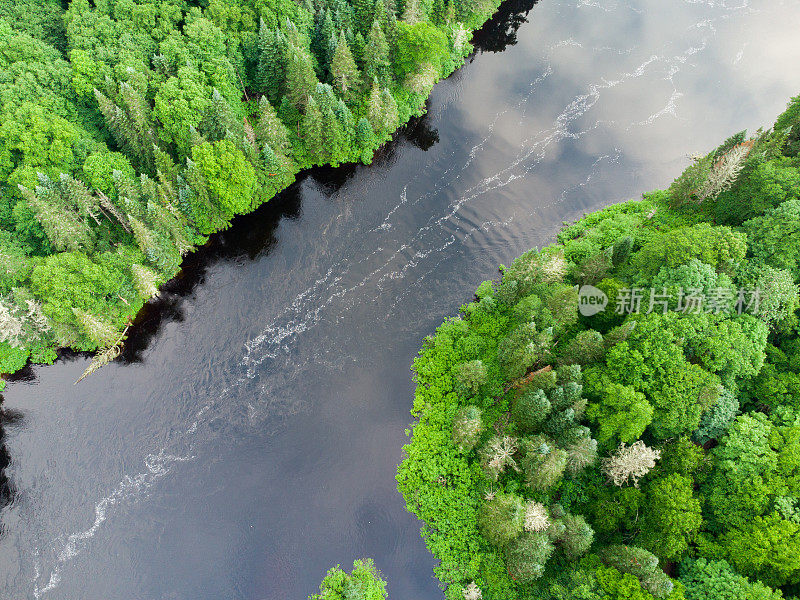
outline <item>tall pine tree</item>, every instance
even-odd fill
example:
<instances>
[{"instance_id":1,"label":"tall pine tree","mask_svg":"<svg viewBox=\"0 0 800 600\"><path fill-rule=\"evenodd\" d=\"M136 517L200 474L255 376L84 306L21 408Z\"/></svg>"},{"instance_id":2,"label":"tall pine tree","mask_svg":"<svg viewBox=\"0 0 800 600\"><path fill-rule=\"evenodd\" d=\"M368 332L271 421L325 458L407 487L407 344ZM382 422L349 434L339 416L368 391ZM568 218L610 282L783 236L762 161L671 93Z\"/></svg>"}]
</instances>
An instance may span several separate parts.
<instances>
[{"instance_id":1,"label":"tall pine tree","mask_svg":"<svg viewBox=\"0 0 800 600\"><path fill-rule=\"evenodd\" d=\"M266 97L262 97L259 103L260 116L256 124L255 131L257 139L260 143L270 146L275 152L285 155L290 151L291 147L289 139L289 132Z\"/></svg>"},{"instance_id":2,"label":"tall pine tree","mask_svg":"<svg viewBox=\"0 0 800 600\"><path fill-rule=\"evenodd\" d=\"M347 103L351 104L356 102L360 99L359 95L361 87L361 78L353 57L346 40L344 32L340 32L335 53L331 65L334 87L337 92Z\"/></svg>"},{"instance_id":3,"label":"tall pine tree","mask_svg":"<svg viewBox=\"0 0 800 600\"><path fill-rule=\"evenodd\" d=\"M389 46L380 23L376 19L371 28L367 40L367 47L369 51L365 53L365 64L364 71L366 76L370 81L376 78L381 85L387 85L390 79L391 67L389 59Z\"/></svg>"},{"instance_id":4,"label":"tall pine tree","mask_svg":"<svg viewBox=\"0 0 800 600\"><path fill-rule=\"evenodd\" d=\"M256 89L260 92L267 95L271 102L276 103L284 92L288 58L288 49L286 40L281 31L270 29L262 19L260 28L258 45L259 55L256 77Z\"/></svg>"},{"instance_id":5,"label":"tall pine tree","mask_svg":"<svg viewBox=\"0 0 800 600\"><path fill-rule=\"evenodd\" d=\"M335 31L333 21L329 10L325 9L317 12L315 16L315 27L312 35L311 44L311 49L317 59L318 70L317 71L320 81L327 82L331 81L330 65L335 49L335 41L332 46L331 39L335 40Z\"/></svg>"},{"instance_id":6,"label":"tall pine tree","mask_svg":"<svg viewBox=\"0 0 800 600\"><path fill-rule=\"evenodd\" d=\"M288 52L288 62L286 86L286 97L291 105L300 110L305 108L310 96L315 89L318 81L313 67L313 63L308 51L303 48L290 44Z\"/></svg>"},{"instance_id":7,"label":"tall pine tree","mask_svg":"<svg viewBox=\"0 0 800 600\"><path fill-rule=\"evenodd\" d=\"M323 115L318 106L316 100L312 97L308 97L305 115L303 119L302 130L303 143L310 163L315 164L322 164L323 146Z\"/></svg>"}]
</instances>

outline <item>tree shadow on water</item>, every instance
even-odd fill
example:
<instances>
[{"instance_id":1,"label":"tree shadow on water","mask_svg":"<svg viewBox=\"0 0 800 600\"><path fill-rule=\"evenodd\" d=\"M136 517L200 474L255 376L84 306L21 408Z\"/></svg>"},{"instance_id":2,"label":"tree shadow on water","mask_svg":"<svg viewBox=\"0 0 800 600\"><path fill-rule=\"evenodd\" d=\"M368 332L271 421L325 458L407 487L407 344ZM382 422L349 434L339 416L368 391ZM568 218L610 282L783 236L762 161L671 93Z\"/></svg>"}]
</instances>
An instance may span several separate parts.
<instances>
[{"instance_id":1,"label":"tree shadow on water","mask_svg":"<svg viewBox=\"0 0 800 600\"><path fill-rule=\"evenodd\" d=\"M0 510L11 504L15 496L15 490L13 484L6 474L6 469L9 465L11 461L11 457L6 445L6 433L9 427L13 426L21 422L22 418L22 414L18 411L7 409L0 409ZM3 533L3 526L0 522L0 537ZM3 398L0 394L0 405L2 405Z\"/></svg>"},{"instance_id":2,"label":"tree shadow on water","mask_svg":"<svg viewBox=\"0 0 800 600\"><path fill-rule=\"evenodd\" d=\"M501 5L496 13L478 30L473 35L472 43L476 50L476 54L486 52L503 52L507 47L517 44L517 31L521 25L528 22L527 15L539 0L506 0ZM475 53L470 59L474 59Z\"/></svg>"}]
</instances>

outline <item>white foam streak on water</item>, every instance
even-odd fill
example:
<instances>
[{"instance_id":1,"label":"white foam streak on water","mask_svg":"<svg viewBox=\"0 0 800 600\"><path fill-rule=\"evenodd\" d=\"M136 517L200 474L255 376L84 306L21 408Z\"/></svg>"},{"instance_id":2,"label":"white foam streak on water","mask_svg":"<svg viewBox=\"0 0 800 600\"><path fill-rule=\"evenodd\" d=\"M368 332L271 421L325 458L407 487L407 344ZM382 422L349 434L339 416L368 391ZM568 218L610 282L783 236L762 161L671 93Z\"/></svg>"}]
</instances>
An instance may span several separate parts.
<instances>
[{"instance_id":1,"label":"white foam streak on water","mask_svg":"<svg viewBox=\"0 0 800 600\"><path fill-rule=\"evenodd\" d=\"M256 377L262 364L286 354L299 336L308 331L325 318L336 319L365 299L355 292L371 284L381 289L395 281L408 278L408 285L394 291L396 295L386 318L413 289L417 287L448 258L447 250L457 244L463 244L477 234L509 227L517 215L501 220L485 220L472 226L463 215L464 208L474 201L500 189L529 174L565 139L578 139L601 127L609 126L628 128L646 126L667 115L676 116L681 92L674 87L662 109L644 119L622 124L597 120L583 129L574 130L574 126L591 111L606 91L648 74L658 67L665 67L666 79L671 80L697 54L706 49L709 37L703 37L697 45L691 45L679 54L657 53L646 58L633 70L606 77L602 75L568 103L548 128L535 131L522 140L516 155L505 167L466 187L459 196L404 241L391 239L394 222L425 199L446 189L457 189L461 179L481 157L510 108L496 113L482 140L473 146L461 162L456 161L455 150L441 159L449 161L435 186L420 196L409 195L416 177L404 186L395 205L375 227L365 232L370 239L362 241L361 248L377 248L364 256L349 256L334 262L320 278L294 297L290 305L255 337L244 344L241 373L222 391L212 396L195 412L186 428L175 435L171 444L144 459L141 473L125 477L94 506L94 521L85 529L54 540L34 555L33 597L39 600L59 585L65 565L82 551L102 527L114 506L139 498L178 463L192 460L199 432L206 432L213 421L245 410L251 423L258 423L260 411L251 398L236 400L233 393L240 385ZM562 203L569 194L586 185L604 169L619 161L622 151L617 148L613 153L598 157L580 182L566 188L541 208ZM547 63L512 111L522 125L537 88L553 74L554 67ZM748 9L747 3L730 7L727 2L683 0L692 4L703 4L732 12ZM546 55L551 57L562 48L584 48L578 41L567 39L552 45ZM579 7L587 9L614 10L616 6L579 0ZM696 24L710 36L714 35L714 19ZM600 47L588 51L612 51L628 55L635 49ZM167 448L182 448L181 454ZM359 271L367 274L351 276Z\"/></svg>"}]
</instances>

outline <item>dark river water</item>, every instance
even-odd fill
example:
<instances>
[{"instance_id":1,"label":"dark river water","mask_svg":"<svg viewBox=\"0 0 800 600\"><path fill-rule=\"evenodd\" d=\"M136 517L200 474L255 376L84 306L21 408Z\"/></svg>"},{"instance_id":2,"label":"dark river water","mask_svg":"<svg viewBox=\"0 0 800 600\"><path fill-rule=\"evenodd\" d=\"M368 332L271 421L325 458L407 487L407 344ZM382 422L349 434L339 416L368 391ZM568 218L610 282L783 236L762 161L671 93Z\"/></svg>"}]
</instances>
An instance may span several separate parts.
<instances>
[{"instance_id":1,"label":"dark river water","mask_svg":"<svg viewBox=\"0 0 800 600\"><path fill-rule=\"evenodd\" d=\"M689 154L707 151L733 132L771 123L791 95L800 94L800 5L795 1L543 0L539 5L511 0L478 37L479 51L462 70L436 86L425 117L406 128L372 166L315 171L256 213L242 218L186 262L182 276L140 316L124 358L74 386L89 358L70 354L53 366L30 368L11 381L4 395L5 506L0 513L0 595L3 599L94 600L300 600L315 591L327 567L371 555L388 580L391 600L442 599L416 519L406 511L393 479L402 454L413 389L409 366L423 338L470 297L476 285L528 248L551 241L561 221L667 184L687 163Z\"/></svg>"}]
</instances>

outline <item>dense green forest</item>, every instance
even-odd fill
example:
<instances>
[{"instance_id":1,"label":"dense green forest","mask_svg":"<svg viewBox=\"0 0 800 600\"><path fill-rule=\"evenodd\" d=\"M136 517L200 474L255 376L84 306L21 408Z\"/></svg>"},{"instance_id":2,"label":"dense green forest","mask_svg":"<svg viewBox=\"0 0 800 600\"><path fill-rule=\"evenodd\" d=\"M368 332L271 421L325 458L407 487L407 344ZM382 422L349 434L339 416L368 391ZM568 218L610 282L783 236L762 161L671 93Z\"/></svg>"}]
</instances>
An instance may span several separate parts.
<instances>
[{"instance_id":1,"label":"dense green forest","mask_svg":"<svg viewBox=\"0 0 800 600\"><path fill-rule=\"evenodd\" d=\"M774 600L800 596L800 326L797 318L800 263L800 95L769 131L734 135L708 155L697 159L669 188L596 212L564 227L553 245L526 253L501 270L500 280L482 282L472 300L425 341L413 368L417 384L413 413L418 419L396 478L409 508L424 522L422 534L439 563L435 570L449 600Z\"/></svg>"},{"instance_id":2,"label":"dense green forest","mask_svg":"<svg viewBox=\"0 0 800 600\"><path fill-rule=\"evenodd\" d=\"M180 268L182 257L240 214L249 212L289 185L300 170L316 165L371 161L374 152L411 116L421 114L433 84L459 66L470 49L471 32L494 12L500 0L93 0L0 0L0 373L14 372L28 362L53 362L58 347L100 351L90 370L116 357L129 320Z\"/></svg>"}]
</instances>

